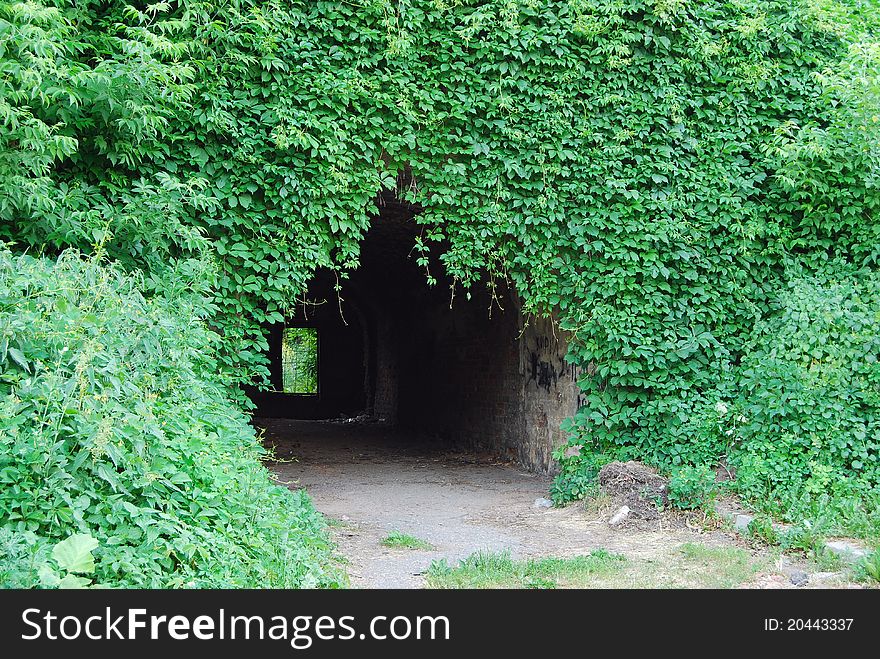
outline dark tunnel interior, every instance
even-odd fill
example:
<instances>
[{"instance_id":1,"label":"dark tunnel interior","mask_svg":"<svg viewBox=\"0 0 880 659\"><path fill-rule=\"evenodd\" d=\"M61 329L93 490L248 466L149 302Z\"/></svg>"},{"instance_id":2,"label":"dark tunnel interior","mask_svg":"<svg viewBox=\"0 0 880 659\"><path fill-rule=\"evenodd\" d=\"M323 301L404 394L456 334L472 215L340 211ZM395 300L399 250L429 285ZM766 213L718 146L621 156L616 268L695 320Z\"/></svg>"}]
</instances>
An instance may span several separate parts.
<instances>
[{"instance_id":1,"label":"dark tunnel interior","mask_svg":"<svg viewBox=\"0 0 880 659\"><path fill-rule=\"evenodd\" d=\"M306 295L308 302L283 324L268 327L273 391L252 393L259 416L299 419L334 419L359 417L378 421L425 436L473 446L499 445L518 421L518 378L521 368L517 339L520 328L513 298L506 293L494 304L482 286L468 300L459 292L454 302L438 261L430 266L437 283L430 287L413 251L418 229L412 207L386 192L379 211L361 245L361 266L342 282L340 297L335 291L336 277L330 272L317 273ZM291 350L284 337L297 339L301 327L316 332L317 343L297 347L316 353L305 357L305 370L314 369L317 381L290 387Z\"/></svg>"}]
</instances>

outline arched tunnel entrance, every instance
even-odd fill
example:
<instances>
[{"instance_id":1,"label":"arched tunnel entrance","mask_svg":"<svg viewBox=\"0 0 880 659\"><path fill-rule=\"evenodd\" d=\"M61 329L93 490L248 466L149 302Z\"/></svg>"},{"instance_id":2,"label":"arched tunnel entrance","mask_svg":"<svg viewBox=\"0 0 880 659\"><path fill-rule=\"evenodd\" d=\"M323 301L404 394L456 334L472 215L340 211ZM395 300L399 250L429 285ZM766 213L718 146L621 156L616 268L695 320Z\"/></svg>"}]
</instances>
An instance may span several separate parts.
<instances>
[{"instance_id":1,"label":"arched tunnel entrance","mask_svg":"<svg viewBox=\"0 0 880 659\"><path fill-rule=\"evenodd\" d=\"M459 294L452 303L450 288L437 265L430 269L439 282L430 287L412 252L418 229L413 208L387 192L361 247L361 266L341 283L332 272L318 273L309 288L306 300L286 322L269 328L273 391L253 394L259 416L293 419L378 421L409 436L443 442L452 447L489 451L515 460L533 471L553 470L552 450L566 439L558 425L578 409L577 371L564 361L566 338L547 318L524 323L513 294L500 288L494 303L487 290L474 291L470 300Z\"/></svg>"}]
</instances>

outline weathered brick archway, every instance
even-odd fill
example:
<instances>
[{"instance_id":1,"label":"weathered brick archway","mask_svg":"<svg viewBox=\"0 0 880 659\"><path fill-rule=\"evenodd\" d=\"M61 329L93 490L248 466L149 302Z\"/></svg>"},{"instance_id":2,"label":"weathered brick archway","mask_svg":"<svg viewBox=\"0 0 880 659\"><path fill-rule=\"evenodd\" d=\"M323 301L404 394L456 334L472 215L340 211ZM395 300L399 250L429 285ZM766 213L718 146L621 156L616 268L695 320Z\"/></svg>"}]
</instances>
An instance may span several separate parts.
<instances>
[{"instance_id":1,"label":"weathered brick archway","mask_svg":"<svg viewBox=\"0 0 880 659\"><path fill-rule=\"evenodd\" d=\"M539 471L553 470L552 450L566 439L559 426L563 419L573 414L579 405L578 374L563 358L567 347L565 336L550 319L522 319L514 293L500 288L494 302L486 290L476 290L469 300L460 294L451 302L448 282L442 279L440 263L431 264L431 273L440 280L430 288L411 251L418 228L411 207L388 194L362 245L361 267L342 283L341 303L334 289L337 279L328 273L318 274L306 297L324 304L304 307L288 324L317 328L319 335L319 393L311 396L270 393L254 395L261 415L295 418L332 418L364 416L457 446L494 451L514 458L528 468ZM270 341L277 384L280 364L280 327L272 329Z\"/></svg>"}]
</instances>

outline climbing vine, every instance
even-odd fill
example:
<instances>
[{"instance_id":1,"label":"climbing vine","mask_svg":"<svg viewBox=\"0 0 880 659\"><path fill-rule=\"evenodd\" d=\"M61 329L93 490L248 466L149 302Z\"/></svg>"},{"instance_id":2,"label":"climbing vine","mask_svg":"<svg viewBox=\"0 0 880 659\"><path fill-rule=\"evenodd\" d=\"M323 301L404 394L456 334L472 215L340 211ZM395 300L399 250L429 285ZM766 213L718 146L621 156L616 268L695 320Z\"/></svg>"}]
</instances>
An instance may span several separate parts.
<instances>
[{"instance_id":1,"label":"climbing vine","mask_svg":"<svg viewBox=\"0 0 880 659\"><path fill-rule=\"evenodd\" d=\"M583 367L586 403L569 424L572 446L674 466L718 461L735 450L729 443L693 442L695 422L737 397L737 377L755 326L774 315L791 272L835 262L850 276L877 261L878 99L875 3L818 1L684 0L426 0L173 2L134 7L122 2L68 4L3 4L4 34L25 44L12 56L2 116L19 131L3 138L6 195L0 209L4 235L49 249L97 244L128 267L144 269L157 289L170 262L189 259L193 273L213 273L213 323L223 336L222 370L239 383L266 380L264 323L280 320L318 267L351 272L381 189L397 187L401 170L412 173L400 195L421 205L418 258L447 245L439 257L458 290L510 280L530 313L555 313L574 338L567 359ZM846 459L834 468L856 479L861 472Z\"/></svg>"}]
</instances>

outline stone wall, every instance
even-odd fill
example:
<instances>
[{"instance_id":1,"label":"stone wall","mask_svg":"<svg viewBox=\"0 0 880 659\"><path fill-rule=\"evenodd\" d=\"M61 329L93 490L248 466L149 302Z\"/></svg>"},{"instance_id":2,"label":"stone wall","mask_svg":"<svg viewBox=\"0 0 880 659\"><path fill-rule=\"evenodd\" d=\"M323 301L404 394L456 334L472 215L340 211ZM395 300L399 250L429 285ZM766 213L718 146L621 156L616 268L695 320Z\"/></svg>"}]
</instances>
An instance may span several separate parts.
<instances>
[{"instance_id":1,"label":"stone wall","mask_svg":"<svg viewBox=\"0 0 880 659\"><path fill-rule=\"evenodd\" d=\"M457 446L498 452L516 460L528 469L541 472L553 472L559 467L552 457L553 450L567 440L559 425L576 412L581 401L577 382L579 370L566 362L567 335L549 318L523 320L511 297L502 300L503 310L483 296L475 295L471 301L456 300L452 307L426 299L412 310L401 336L395 339L399 363L398 384L400 392L397 413L392 416L403 426L447 441Z\"/></svg>"},{"instance_id":2,"label":"stone wall","mask_svg":"<svg viewBox=\"0 0 880 659\"><path fill-rule=\"evenodd\" d=\"M398 363L398 355L395 349L394 328L387 318L376 321L375 336L371 350L375 355L372 363L374 372L371 395L371 406L366 411L372 416L379 420L392 424L397 423L399 370Z\"/></svg>"},{"instance_id":3,"label":"stone wall","mask_svg":"<svg viewBox=\"0 0 880 659\"><path fill-rule=\"evenodd\" d=\"M516 445L518 460L533 469L541 471L555 471L559 466L552 458L552 452L568 438L559 428L562 421L576 413L581 404L580 390L577 384L581 369L568 363L564 359L568 345L568 335L550 318L530 319L523 329L518 343L521 402L521 412L523 420L523 433Z\"/></svg>"}]
</instances>

